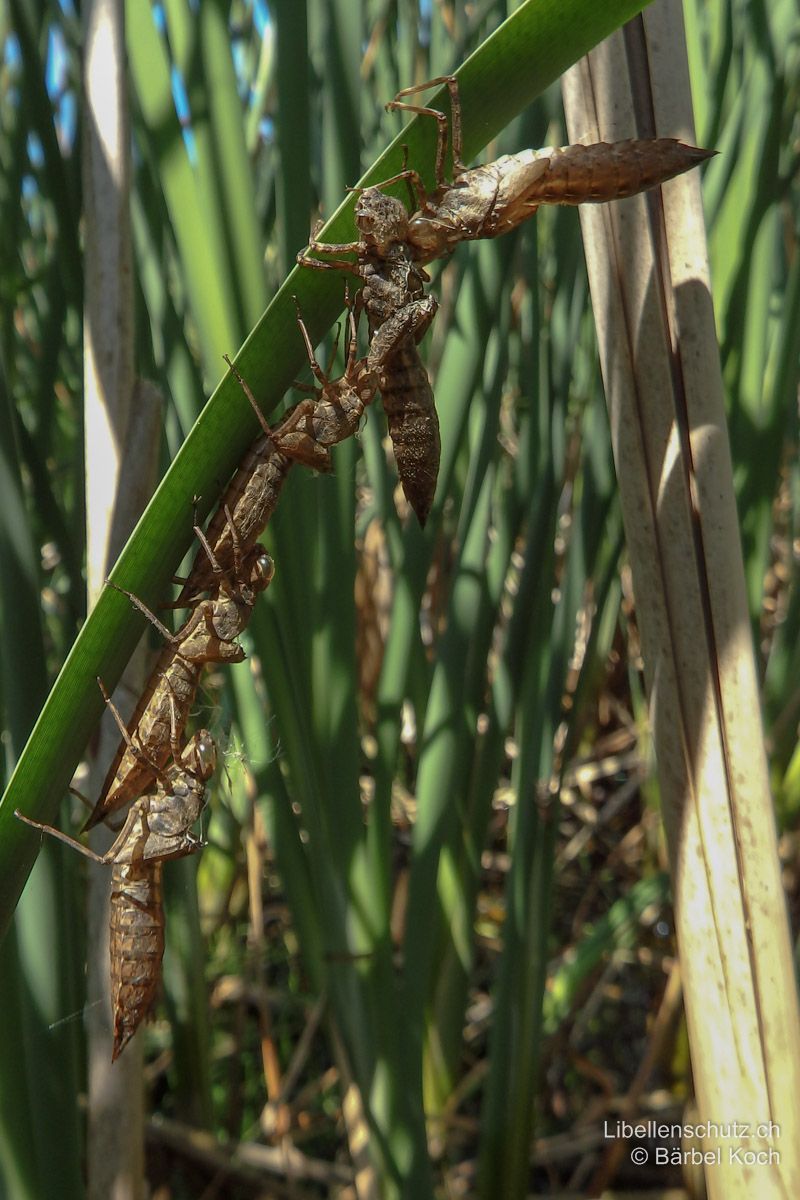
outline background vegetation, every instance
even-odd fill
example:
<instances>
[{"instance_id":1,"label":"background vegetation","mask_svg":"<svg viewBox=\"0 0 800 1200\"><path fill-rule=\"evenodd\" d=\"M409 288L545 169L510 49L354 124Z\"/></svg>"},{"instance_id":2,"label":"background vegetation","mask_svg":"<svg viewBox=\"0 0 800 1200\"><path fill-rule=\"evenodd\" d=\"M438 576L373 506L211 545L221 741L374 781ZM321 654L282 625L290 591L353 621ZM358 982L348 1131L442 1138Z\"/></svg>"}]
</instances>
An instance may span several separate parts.
<instances>
[{"instance_id":1,"label":"background vegetation","mask_svg":"<svg viewBox=\"0 0 800 1200\"><path fill-rule=\"evenodd\" d=\"M601 1123L633 1094L643 1111L679 1116L691 1087L674 978L669 896L650 759L636 627L575 212L550 212L495 245L470 245L433 274L442 307L427 348L443 430L443 469L435 509L424 535L405 516L377 410L355 442L338 448L332 477L294 472L268 534L278 573L247 634L248 663L206 679L196 718L227 745L201 861L170 870L165 999L147 1038L149 1175L166 1196L367 1194L371 1169L394 1192L496 1195L498 1163L509 1164L514 1189L582 1187L604 1168ZM221 355L239 347L286 276L317 207L327 216L399 129L381 106L402 86L453 69L500 23L506 4L282 3L128 4L133 123L138 372L158 382L166 399L163 467L173 459L220 374ZM8 775L83 620L83 507L78 15L70 3L11 0L0 8L4 51L0 81L0 421L0 669ZM699 144L721 150L704 175L713 278L751 604L790 903L797 897L794 821L798 803L797 399L800 278L797 250L798 28L793 3L685 3ZM0 952L0 1184L11 1197L81 1196L83 1053L79 1015L83 1006L82 863L62 847L46 845ZM564 141L558 91L548 91L502 132L487 156ZM213 439L230 430L229 467L253 431L234 391L206 445L206 489L214 476ZM320 335L342 303L338 279L308 316ZM155 596L176 563L145 564ZM244 370L270 399L259 350ZM78 711L72 741L97 713Z\"/></svg>"}]
</instances>

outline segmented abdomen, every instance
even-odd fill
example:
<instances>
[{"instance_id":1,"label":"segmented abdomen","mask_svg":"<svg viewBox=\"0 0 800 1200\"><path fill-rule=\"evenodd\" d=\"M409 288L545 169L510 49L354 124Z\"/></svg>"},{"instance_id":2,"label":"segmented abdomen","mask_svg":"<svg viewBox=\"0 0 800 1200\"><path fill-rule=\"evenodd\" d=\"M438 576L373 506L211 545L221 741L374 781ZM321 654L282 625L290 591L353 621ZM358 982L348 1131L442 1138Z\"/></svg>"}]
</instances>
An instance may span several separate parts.
<instances>
[{"instance_id":1,"label":"segmented abdomen","mask_svg":"<svg viewBox=\"0 0 800 1200\"><path fill-rule=\"evenodd\" d=\"M660 138L656 139L633 139L612 143L598 143L587 146L578 144L555 150L537 152L540 157L550 156L549 169L537 181L528 198L536 203L579 204L589 202L599 203L632 196L665 182L709 157L710 152L686 145L676 139Z\"/></svg>"},{"instance_id":2,"label":"segmented abdomen","mask_svg":"<svg viewBox=\"0 0 800 1200\"><path fill-rule=\"evenodd\" d=\"M515 156L507 156L473 172L480 183L484 205L490 190L489 182L493 176L497 184L490 204L477 207L481 217L467 237L497 236L514 228L529 217L540 204L578 205L584 203L601 203L629 197L659 185L688 170L709 157L712 152L686 145L674 139L632 140L614 143L599 143L587 146L578 144L559 149L527 151ZM468 174L461 179L458 189L451 189L447 196L463 204L470 191L463 188ZM427 230L428 240L435 230Z\"/></svg>"},{"instance_id":3,"label":"segmented abdomen","mask_svg":"<svg viewBox=\"0 0 800 1200\"><path fill-rule=\"evenodd\" d=\"M436 312L436 301L424 295L423 276L410 260L403 258L384 263L377 259L365 272L363 295L368 317L371 341L367 363L377 376L401 484L421 526L425 525L435 494L440 458L439 424L431 384L416 345L427 330Z\"/></svg>"},{"instance_id":4,"label":"segmented abdomen","mask_svg":"<svg viewBox=\"0 0 800 1200\"><path fill-rule=\"evenodd\" d=\"M252 445L231 480L206 531L206 538L220 566L225 572L233 566L233 539L225 511L226 505L232 515L242 554L255 544L270 519L292 461L278 450L272 439L262 434ZM202 545L197 552L188 579L173 606L180 607L214 586L214 571Z\"/></svg>"},{"instance_id":5,"label":"segmented abdomen","mask_svg":"<svg viewBox=\"0 0 800 1200\"><path fill-rule=\"evenodd\" d=\"M440 432L433 392L425 369L415 345L411 339L406 339L379 373L379 384L400 480L405 494L421 526L425 525L435 494L440 456Z\"/></svg>"},{"instance_id":6,"label":"segmented abdomen","mask_svg":"<svg viewBox=\"0 0 800 1200\"><path fill-rule=\"evenodd\" d=\"M173 646L167 645L163 651L127 727L136 747L147 761L134 753L122 739L107 773L99 798L84 828L91 829L109 814L140 795L152 784L155 774L151 764L163 768L171 752L171 715L174 707L179 735L185 724L198 687L202 664L183 659Z\"/></svg>"},{"instance_id":7,"label":"segmented abdomen","mask_svg":"<svg viewBox=\"0 0 800 1200\"><path fill-rule=\"evenodd\" d=\"M162 893L162 865L160 861L147 861L114 866L112 876L110 939L111 996L114 1036L112 1061L117 1058L152 1007L160 979L164 945L164 919Z\"/></svg>"}]
</instances>

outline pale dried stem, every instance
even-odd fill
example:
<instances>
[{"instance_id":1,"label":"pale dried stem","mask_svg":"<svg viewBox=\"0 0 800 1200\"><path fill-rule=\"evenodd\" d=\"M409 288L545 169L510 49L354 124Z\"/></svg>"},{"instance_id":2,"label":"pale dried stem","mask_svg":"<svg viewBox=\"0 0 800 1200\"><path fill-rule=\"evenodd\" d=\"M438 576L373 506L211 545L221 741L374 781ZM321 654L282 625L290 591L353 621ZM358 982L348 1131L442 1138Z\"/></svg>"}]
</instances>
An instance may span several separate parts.
<instances>
[{"instance_id":1,"label":"pale dried stem","mask_svg":"<svg viewBox=\"0 0 800 1200\"><path fill-rule=\"evenodd\" d=\"M660 194L580 210L643 650L669 853L694 1077L701 1118L718 1123L778 1121L782 1131L772 1144L753 1138L745 1147L755 1152L778 1149L781 1162L757 1167L757 1180L728 1156L729 1142L705 1140L703 1150L721 1149L721 1163L706 1172L711 1197L800 1195L800 1137L798 1123L800 1025L768 782L712 304L698 173L665 184ZM563 83L570 140L595 141L656 134L694 141L681 9L676 0L657 0L625 34L617 34L569 72Z\"/></svg>"},{"instance_id":2,"label":"pale dried stem","mask_svg":"<svg viewBox=\"0 0 800 1200\"><path fill-rule=\"evenodd\" d=\"M120 0L90 0L83 7L85 91L82 161L85 244L84 368L87 543L87 580L89 607L96 601L111 565L152 490L160 407L149 391L134 398L133 347L133 310L129 200L130 181L129 160L130 143L125 62L123 5ZM105 996L104 1005L90 1005L88 1018L89 1070L88 1194L91 1200L139 1200L143 1195L143 1130L141 1058L132 1048L120 1062L111 1067L111 1027L109 1018L108 871L93 867L89 877L87 946L90 952L87 984L90 1002ZM118 736L104 725L98 756L90 777L92 792L96 792ZM142 675L141 666L127 677L133 692Z\"/></svg>"}]
</instances>

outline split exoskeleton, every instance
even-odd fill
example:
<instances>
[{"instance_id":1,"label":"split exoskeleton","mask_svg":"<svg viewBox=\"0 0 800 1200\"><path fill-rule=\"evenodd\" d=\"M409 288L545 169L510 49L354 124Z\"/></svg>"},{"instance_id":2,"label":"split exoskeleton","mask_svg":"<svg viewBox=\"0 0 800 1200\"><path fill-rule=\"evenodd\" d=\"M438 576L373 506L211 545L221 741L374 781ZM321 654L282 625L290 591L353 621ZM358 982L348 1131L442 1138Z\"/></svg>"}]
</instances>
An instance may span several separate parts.
<instances>
[{"instance_id":1,"label":"split exoskeleton","mask_svg":"<svg viewBox=\"0 0 800 1200\"><path fill-rule=\"evenodd\" d=\"M432 389L417 345L429 328L437 309L436 300L423 292L428 276L409 256L407 238L408 216L402 202L384 194L379 188L367 188L359 195L355 209L355 221L360 236L357 242L337 244L321 243L312 239L308 248L315 254L340 255L354 253L355 262L333 257L325 262L304 252L298 255L298 262L311 268L342 270L358 275L364 283L359 298L367 314L370 338L369 360L376 372L402 488L421 525L425 525L435 494L440 454L440 436Z\"/></svg>"},{"instance_id":2,"label":"split exoskeleton","mask_svg":"<svg viewBox=\"0 0 800 1200\"><path fill-rule=\"evenodd\" d=\"M205 807L205 789L216 765L216 746L210 734L203 729L194 735L168 771L151 764L156 783L155 789L140 796L131 806L122 828L109 850L101 856L58 830L17 813L24 822L68 844L93 861L112 867L110 910L110 968L113 1029L112 1061L117 1058L151 1008L159 984L164 947L164 918L161 887L162 863L198 852L205 843L191 831ZM109 697L105 697L124 735L126 730Z\"/></svg>"},{"instance_id":3,"label":"split exoskeleton","mask_svg":"<svg viewBox=\"0 0 800 1200\"><path fill-rule=\"evenodd\" d=\"M430 116L438 121L434 192L427 192L419 174L409 167L381 185L407 180L415 192L417 209L409 216L406 235L409 256L416 262L426 264L451 253L459 242L501 236L533 216L541 204L572 205L607 202L627 198L655 187L692 168L716 153L684 144L673 138L640 139L523 151L468 170L462 160L461 110L457 78L443 75L424 84L402 90L386 108ZM447 119L439 110L405 103L400 97L412 95L445 84L450 92L453 180L449 183L443 178L448 141Z\"/></svg>"},{"instance_id":4,"label":"split exoskeleton","mask_svg":"<svg viewBox=\"0 0 800 1200\"><path fill-rule=\"evenodd\" d=\"M205 532L205 540L212 554L224 571L232 565L235 533L242 547L248 547L261 535L275 508L284 482L292 465L298 463L322 472L330 471L332 447L356 433L367 406L372 402L378 387L378 372L367 358L358 359L356 322L353 312L349 309L347 355L343 375L332 381L316 360L305 325L298 313L298 325L305 344L310 366L318 387L312 389L312 396L296 404L274 428L267 424L251 390L234 365L228 360L229 366L249 400L264 431L250 448L227 488ZM213 570L209 555L201 544L188 576L175 602L176 606L187 604L213 584Z\"/></svg>"},{"instance_id":5,"label":"split exoskeleton","mask_svg":"<svg viewBox=\"0 0 800 1200\"><path fill-rule=\"evenodd\" d=\"M139 599L120 588L160 631L167 642L144 690L115 757L109 769L100 796L85 827L89 829L132 800L153 780L153 763L163 767L169 756L179 757L180 739L196 694L202 670L207 664L242 662L245 653L237 640L246 626L258 595L269 585L274 571L272 559L258 543L242 553L235 538L236 553L233 569L225 572L213 556L200 529L195 530L209 556L218 581L214 596L199 600L182 626L173 635Z\"/></svg>"}]
</instances>

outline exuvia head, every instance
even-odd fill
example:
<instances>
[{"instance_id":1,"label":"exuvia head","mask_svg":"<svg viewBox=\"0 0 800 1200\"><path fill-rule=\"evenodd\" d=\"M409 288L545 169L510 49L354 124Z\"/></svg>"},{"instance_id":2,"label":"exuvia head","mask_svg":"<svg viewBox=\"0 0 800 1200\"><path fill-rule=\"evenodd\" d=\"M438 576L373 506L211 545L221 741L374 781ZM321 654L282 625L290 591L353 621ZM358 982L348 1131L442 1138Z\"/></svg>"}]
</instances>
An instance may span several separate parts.
<instances>
[{"instance_id":1,"label":"exuvia head","mask_svg":"<svg viewBox=\"0 0 800 1200\"><path fill-rule=\"evenodd\" d=\"M385 194L377 187L365 188L358 198L355 209L355 220L362 240L370 251L382 257L398 244L407 241L408 215L405 207L400 200Z\"/></svg>"}]
</instances>

